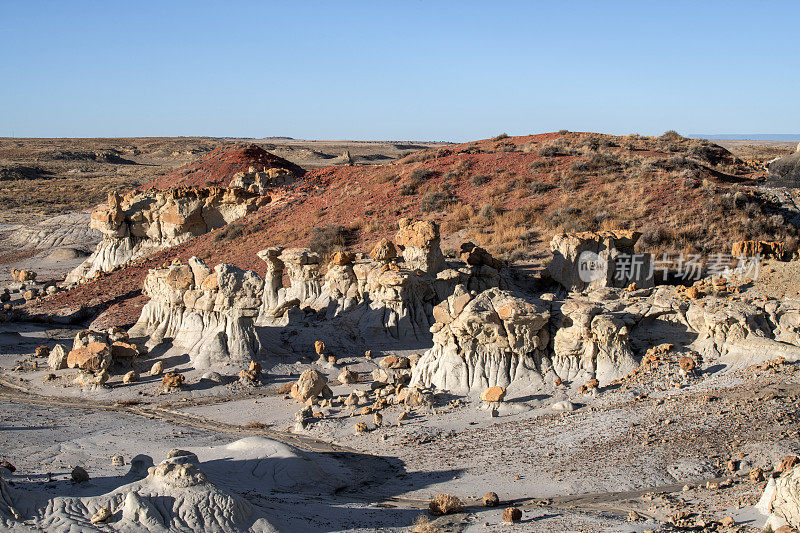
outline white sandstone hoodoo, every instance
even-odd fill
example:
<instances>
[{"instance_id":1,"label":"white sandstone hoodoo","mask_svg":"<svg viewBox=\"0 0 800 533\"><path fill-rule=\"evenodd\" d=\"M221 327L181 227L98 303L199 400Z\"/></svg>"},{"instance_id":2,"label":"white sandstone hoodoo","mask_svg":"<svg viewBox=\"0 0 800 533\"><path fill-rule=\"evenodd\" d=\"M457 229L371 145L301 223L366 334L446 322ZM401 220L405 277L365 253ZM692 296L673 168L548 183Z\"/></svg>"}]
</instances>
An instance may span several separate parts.
<instances>
[{"instance_id":1,"label":"white sandstone hoodoo","mask_svg":"<svg viewBox=\"0 0 800 533\"><path fill-rule=\"evenodd\" d=\"M436 324L432 327L434 346L420 358L413 372L412 385L433 385L439 388L463 393L484 390L488 387L507 386L511 383L540 378L548 369L547 348L549 341L548 325L550 317L548 306L543 302L530 302L499 289L490 289L474 297L459 285L452 296L434 308Z\"/></svg>"},{"instance_id":2,"label":"white sandstone hoodoo","mask_svg":"<svg viewBox=\"0 0 800 533\"><path fill-rule=\"evenodd\" d=\"M270 197L241 189L212 187L208 188L180 188L161 191L151 190L142 192L134 191L122 197L114 192L109 194L107 204L98 207L91 213L90 228L102 232L103 239L90 257L68 275L65 281L70 284L93 278L98 273L108 272L134 259L180 243L214 229L222 227L270 202Z\"/></svg>"},{"instance_id":3,"label":"white sandstone hoodoo","mask_svg":"<svg viewBox=\"0 0 800 533\"><path fill-rule=\"evenodd\" d=\"M191 258L187 264L174 264L166 268L151 270L145 280L143 292L152 299L144 307L139 320L130 331L131 337L149 337L149 345L158 344L166 338L171 338L173 347L188 353L195 368L205 368L217 364L245 366L258 355L261 347L253 325L262 304L264 280L253 271L247 271L222 263L211 270L199 258Z\"/></svg>"}]
</instances>

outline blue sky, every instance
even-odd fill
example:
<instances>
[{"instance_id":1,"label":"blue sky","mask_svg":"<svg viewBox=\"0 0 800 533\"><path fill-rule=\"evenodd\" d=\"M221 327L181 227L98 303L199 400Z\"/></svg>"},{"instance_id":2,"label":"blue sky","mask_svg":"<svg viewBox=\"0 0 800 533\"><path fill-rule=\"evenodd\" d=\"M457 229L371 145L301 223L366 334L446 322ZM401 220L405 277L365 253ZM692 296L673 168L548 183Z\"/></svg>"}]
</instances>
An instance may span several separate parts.
<instances>
[{"instance_id":1,"label":"blue sky","mask_svg":"<svg viewBox=\"0 0 800 533\"><path fill-rule=\"evenodd\" d=\"M286 135L297 138L455 140L485 138L505 131L513 135L562 129L616 133L657 134L671 128L683 133L800 133L800 56L796 36L799 2L469 2L294 2L72 1L0 0L0 136L63 137L189 135L257 137Z\"/></svg>"}]
</instances>

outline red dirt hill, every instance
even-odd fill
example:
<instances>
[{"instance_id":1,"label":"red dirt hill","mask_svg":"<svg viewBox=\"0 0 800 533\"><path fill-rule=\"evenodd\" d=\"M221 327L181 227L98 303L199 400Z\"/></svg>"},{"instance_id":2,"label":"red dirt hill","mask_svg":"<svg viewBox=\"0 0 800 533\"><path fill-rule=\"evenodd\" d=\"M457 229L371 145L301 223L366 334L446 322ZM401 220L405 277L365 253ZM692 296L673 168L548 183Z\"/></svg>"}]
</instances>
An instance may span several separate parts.
<instances>
[{"instance_id":1,"label":"red dirt hill","mask_svg":"<svg viewBox=\"0 0 800 533\"><path fill-rule=\"evenodd\" d=\"M365 251L379 238L393 236L399 217L414 217L438 220L441 224L443 250L457 249L460 242L471 240L504 260L541 262L548 256L548 243L554 233L592 230L635 229L644 232L639 248L657 254L730 252L730 243L739 240L783 240L791 250L796 248L797 233L754 188L759 177L726 150L710 143L669 134L657 138L634 136L620 137L587 133L564 132L512 138L504 137L419 151L389 165L328 167L307 172L304 179L287 186L283 197L234 223L147 258L71 290L25 306L33 315L72 314L81 304L92 308L92 315L105 309L106 324L134 322L145 299L139 294L146 271L176 258L200 257L210 265L226 262L264 274L266 266L255 253L269 246L313 246L324 254L342 246Z\"/></svg>"},{"instance_id":2,"label":"red dirt hill","mask_svg":"<svg viewBox=\"0 0 800 533\"><path fill-rule=\"evenodd\" d=\"M286 169L297 177L301 176L306 172L301 167L284 159L274 155L255 145L247 146L222 146L213 150L196 161L182 166L167 174L156 178L142 185L141 189L147 189L152 187L163 189L183 186L194 187L227 186L235 174L239 172L245 172L251 167L260 170L276 168Z\"/></svg>"}]
</instances>

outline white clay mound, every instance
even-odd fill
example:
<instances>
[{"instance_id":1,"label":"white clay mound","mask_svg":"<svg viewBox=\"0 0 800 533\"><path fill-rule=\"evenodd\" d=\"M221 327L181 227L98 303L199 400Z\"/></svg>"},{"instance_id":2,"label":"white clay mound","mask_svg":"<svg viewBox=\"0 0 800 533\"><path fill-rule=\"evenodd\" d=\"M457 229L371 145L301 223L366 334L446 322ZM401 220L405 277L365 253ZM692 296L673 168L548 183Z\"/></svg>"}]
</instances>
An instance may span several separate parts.
<instances>
[{"instance_id":1,"label":"white clay mound","mask_svg":"<svg viewBox=\"0 0 800 533\"><path fill-rule=\"evenodd\" d=\"M171 452L169 458L148 470L146 478L119 486L109 493L97 494L99 488L90 481L69 492L86 495L72 496L57 496L27 489L21 481L13 487L4 479L0 479L0 529L10 531L29 531L33 529L74 532L97 531L98 527L90 521L102 507L108 508L112 514L102 525L103 529L122 531L171 532L266 532L277 531L264 511L239 494L247 492L268 495L273 492L296 492L330 493L342 484L345 472L336 460L312 458L287 445L262 437L248 437L227 445L196 450L196 454L188 452Z\"/></svg>"}]
</instances>

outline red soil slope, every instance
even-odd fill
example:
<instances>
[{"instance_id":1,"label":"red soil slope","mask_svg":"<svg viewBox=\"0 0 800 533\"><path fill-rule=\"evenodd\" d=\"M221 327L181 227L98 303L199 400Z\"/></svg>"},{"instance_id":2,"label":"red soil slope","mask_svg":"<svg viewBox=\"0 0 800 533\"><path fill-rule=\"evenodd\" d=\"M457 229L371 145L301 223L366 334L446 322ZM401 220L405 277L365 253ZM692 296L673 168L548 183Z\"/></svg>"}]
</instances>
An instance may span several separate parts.
<instances>
[{"instance_id":1,"label":"red soil slope","mask_svg":"<svg viewBox=\"0 0 800 533\"><path fill-rule=\"evenodd\" d=\"M297 177L302 176L305 171L300 167L284 159L274 155L255 145L248 146L222 146L215 149L196 161L180 167L165 175L157 177L143 185L141 189L147 189L153 187L161 189L183 186L194 187L227 186L235 174L239 172L246 172L248 168L253 167L258 170L276 168L282 168L289 171Z\"/></svg>"},{"instance_id":2,"label":"red soil slope","mask_svg":"<svg viewBox=\"0 0 800 533\"><path fill-rule=\"evenodd\" d=\"M176 258L201 257L210 267L223 261L264 274L265 265L255 253L268 246L305 246L315 227L342 226L350 233L349 247L366 252L377 239L394 234L399 217L433 218L442 222L443 248L456 248L461 241L472 240L507 259L543 256L553 232L623 228L645 230L656 228L658 241L649 241L648 250L728 252L731 240L760 237L764 231L777 238L795 238L789 227L764 216L770 222L755 226L749 221L760 208L754 198L747 209L729 208L722 200L736 191L750 198L753 178L728 151L713 145L699 145L694 141L600 136L604 147L595 148L596 134L550 134L480 141L418 152L390 165L330 167L309 171L304 179L287 186L281 198L237 222L147 258L74 289L25 306L32 315L46 316L51 314L72 315L84 304L91 315L105 310L103 325L132 323L144 302L139 289L148 270ZM439 195L445 195L445 204L430 203ZM701 151L702 155L690 161L686 156ZM196 175L205 175L207 169L198 167ZM556 142L558 150L548 150Z\"/></svg>"}]
</instances>

